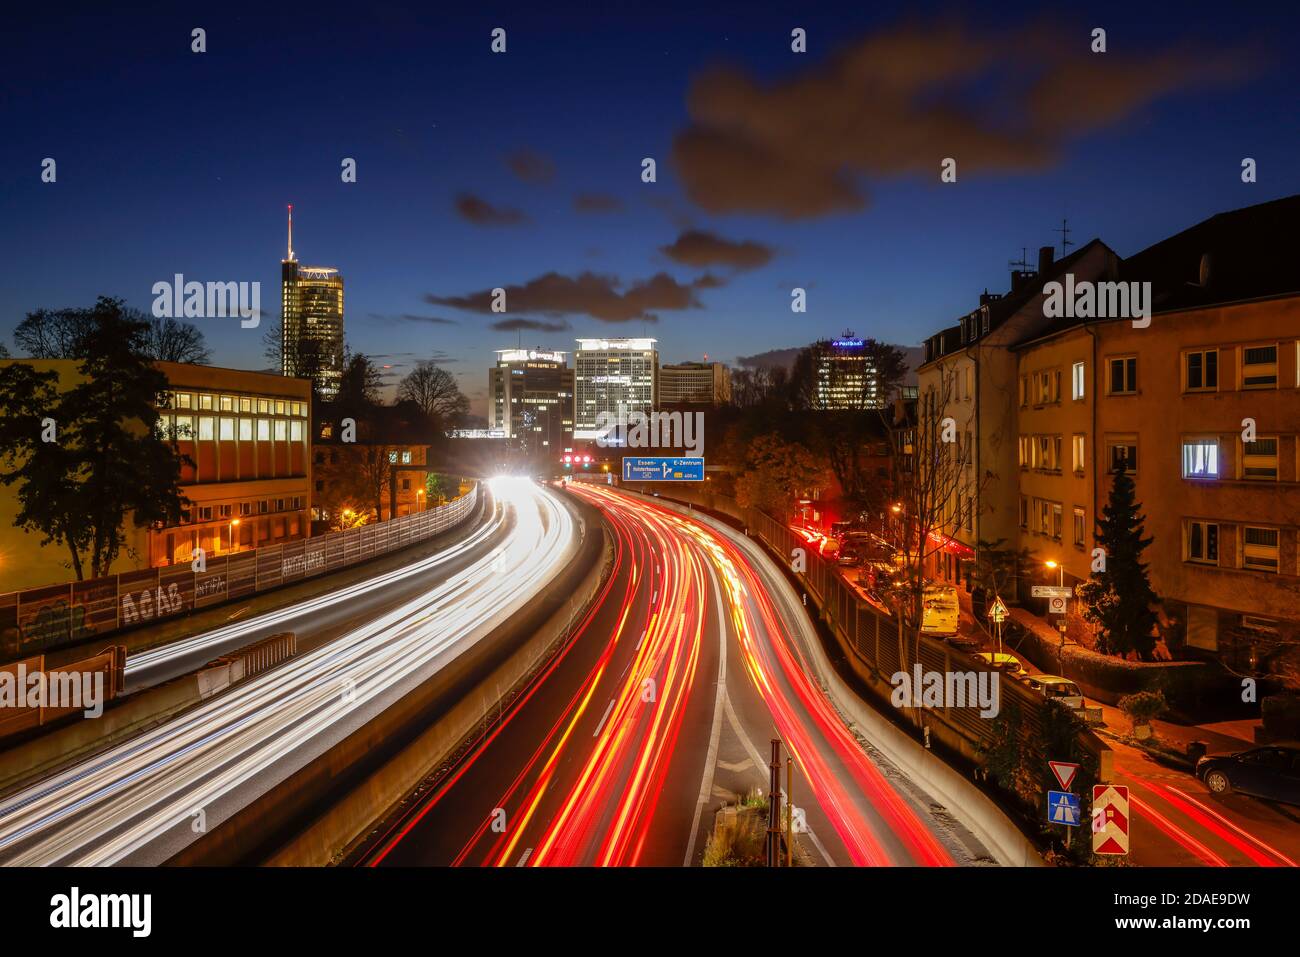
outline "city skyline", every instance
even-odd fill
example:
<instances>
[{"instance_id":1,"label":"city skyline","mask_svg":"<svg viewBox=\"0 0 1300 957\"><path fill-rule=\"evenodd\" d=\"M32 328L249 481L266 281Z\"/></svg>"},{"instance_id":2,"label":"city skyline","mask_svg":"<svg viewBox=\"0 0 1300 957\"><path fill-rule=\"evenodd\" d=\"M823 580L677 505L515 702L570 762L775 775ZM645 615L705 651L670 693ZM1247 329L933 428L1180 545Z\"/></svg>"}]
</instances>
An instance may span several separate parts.
<instances>
[{"instance_id":1,"label":"city skyline","mask_svg":"<svg viewBox=\"0 0 1300 957\"><path fill-rule=\"evenodd\" d=\"M336 264L348 277L348 345L379 360L390 385L422 357L440 361L456 374L477 415L487 411L483 375L494 351L523 337L539 348L563 348L582 336L653 335L664 343L664 362L737 358L805 345L848 325L881 340L913 346L973 307L981 289L1004 287L1010 261L1045 244L1080 243L1099 237L1123 256L1224 210L1288 195L1300 187L1291 163L1300 135L1267 120L1294 103L1294 70L1263 37L1212 15L1173 32L1115 6L1096 11L1111 35L1110 62L1123 66L1104 110L1075 102L1088 77L1050 76L1036 87L1061 115L1055 124L1033 119L1037 104L1026 97L1016 136L987 120L1005 79L977 65L963 71L942 60L1000 48L1027 29L1014 7L977 27L934 9L908 22L897 9L827 11L794 17L810 37L806 55L789 50L790 16L761 12L740 28L725 10L631 30L636 17L509 17L507 53L491 54L489 18L387 13L407 37L395 45L366 31L342 32L328 17L292 27L306 42L293 71L276 65L278 20L211 19L204 54L189 51L189 22L169 14L128 14L61 38L40 64L18 50L13 61L32 87L8 105L16 135L4 150L14 213L0 229L0 252L15 269L0 297L5 339L29 309L85 305L102 292L146 308L151 283L179 272L208 281L258 281L273 291L285 206L292 203L312 259ZM817 130L799 127L797 103L810 84L843 84L842 58L869 54L888 42L935 47L934 83L950 69L976 103L950 125L906 98L873 122L882 141L939 126L916 159L853 146L809 198L717 179L704 152L726 144L710 119L710 97L726 95L715 69L731 63L755 110L791 124L791 136L815 140ZM77 133L111 145L90 164L78 162L74 133L37 133L36 112L69 106L54 74L80 78L108 48L131 64L81 94L86 120ZM219 365L263 369L261 330L232 330L205 319L200 325ZM1197 130L1211 125L1259 163L1258 183L1242 183L1239 157L1201 144ZM157 159L134 155L131 146L158 114L172 123ZM255 150L193 152L212 130L243 130ZM295 104L295 122L248 102L256 90L272 87ZM1033 35L1049 49L1072 33L1086 44L1087 24L1052 22ZM598 128L552 122L577 103L603 118ZM517 303L499 316L483 309L482 294L502 286ZM82 264L70 276L41 265L54 246ZM957 183L939 183L939 161L952 152L960 163ZM792 317L788 301L795 286L807 290L808 312ZM60 160L55 184L39 180L43 157ZM124 117L111 103L129 95L146 107ZM317 78L328 61L338 89L324 96ZM984 125L986 140L962 141L966 120ZM641 182L643 157L657 159L658 182ZM572 56L605 78L593 91ZM356 183L339 176L345 159L356 160ZM1172 185L1157 194L1144 188L1152 174ZM671 65L673 82L641 82ZM429 42L443 51L436 63L422 53ZM761 179L761 156L744 160ZM116 223L108 234L85 223Z\"/></svg>"}]
</instances>

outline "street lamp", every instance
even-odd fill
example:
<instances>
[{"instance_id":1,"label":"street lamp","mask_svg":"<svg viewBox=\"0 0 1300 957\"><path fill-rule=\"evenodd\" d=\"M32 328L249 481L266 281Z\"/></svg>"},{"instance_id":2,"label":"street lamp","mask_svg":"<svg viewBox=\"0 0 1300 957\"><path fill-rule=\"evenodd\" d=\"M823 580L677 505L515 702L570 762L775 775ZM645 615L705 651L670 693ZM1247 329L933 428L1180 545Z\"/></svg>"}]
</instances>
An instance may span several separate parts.
<instances>
[{"instance_id":1,"label":"street lamp","mask_svg":"<svg viewBox=\"0 0 1300 957\"><path fill-rule=\"evenodd\" d=\"M1058 586L1063 586L1063 577L1064 571L1062 565L1054 560L1048 560L1043 564L1050 570L1058 570Z\"/></svg>"},{"instance_id":2,"label":"street lamp","mask_svg":"<svg viewBox=\"0 0 1300 957\"><path fill-rule=\"evenodd\" d=\"M424 490L422 489L418 489L416 495L417 493L417 505L419 506L418 510L423 511L424 504L423 502Z\"/></svg>"},{"instance_id":3,"label":"street lamp","mask_svg":"<svg viewBox=\"0 0 1300 957\"><path fill-rule=\"evenodd\" d=\"M240 519L234 518L229 524L230 546L230 550L234 552L233 537L234 528L240 525Z\"/></svg>"}]
</instances>

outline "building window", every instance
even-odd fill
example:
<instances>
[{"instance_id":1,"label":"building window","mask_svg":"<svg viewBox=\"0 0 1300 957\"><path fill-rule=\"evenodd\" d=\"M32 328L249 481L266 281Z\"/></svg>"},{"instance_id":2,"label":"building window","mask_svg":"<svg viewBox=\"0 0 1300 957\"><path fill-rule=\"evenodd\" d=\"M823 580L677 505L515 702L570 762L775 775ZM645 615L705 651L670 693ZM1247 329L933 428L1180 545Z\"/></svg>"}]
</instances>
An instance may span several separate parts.
<instances>
[{"instance_id":1,"label":"building window","mask_svg":"<svg viewBox=\"0 0 1300 957\"><path fill-rule=\"evenodd\" d=\"M235 420L233 417L223 416L219 420L219 431L218 436L221 441L233 441L235 437Z\"/></svg>"},{"instance_id":2,"label":"building window","mask_svg":"<svg viewBox=\"0 0 1300 957\"><path fill-rule=\"evenodd\" d=\"M410 479L402 479L402 488L405 492L410 490Z\"/></svg>"},{"instance_id":3,"label":"building window","mask_svg":"<svg viewBox=\"0 0 1300 957\"><path fill-rule=\"evenodd\" d=\"M219 411L229 412L234 410L234 397L224 395L219 397Z\"/></svg>"},{"instance_id":4,"label":"building window","mask_svg":"<svg viewBox=\"0 0 1300 957\"><path fill-rule=\"evenodd\" d=\"M257 441L269 441L271 433L271 424L269 419L257 419Z\"/></svg>"},{"instance_id":5,"label":"building window","mask_svg":"<svg viewBox=\"0 0 1300 957\"><path fill-rule=\"evenodd\" d=\"M1113 472L1118 471L1121 465L1130 473L1135 473L1138 467L1137 448L1136 440L1126 440L1124 441L1112 442L1108 444L1108 452L1109 460L1108 471Z\"/></svg>"},{"instance_id":6,"label":"building window","mask_svg":"<svg viewBox=\"0 0 1300 957\"><path fill-rule=\"evenodd\" d=\"M412 457L410 450L404 450L401 454L401 460L402 464L411 464Z\"/></svg>"},{"instance_id":7,"label":"building window","mask_svg":"<svg viewBox=\"0 0 1300 957\"><path fill-rule=\"evenodd\" d=\"M1024 436L1019 436L1018 441L1018 463L1020 468L1024 469L1028 468L1030 460L1030 437Z\"/></svg>"},{"instance_id":8,"label":"building window","mask_svg":"<svg viewBox=\"0 0 1300 957\"><path fill-rule=\"evenodd\" d=\"M260 414L268 414L270 410L269 401L263 398L256 399L257 411Z\"/></svg>"},{"instance_id":9,"label":"building window","mask_svg":"<svg viewBox=\"0 0 1300 957\"><path fill-rule=\"evenodd\" d=\"M1051 517L1051 503L1044 500L1039 500L1039 523L1037 531L1045 535L1049 533Z\"/></svg>"},{"instance_id":10,"label":"building window","mask_svg":"<svg viewBox=\"0 0 1300 957\"><path fill-rule=\"evenodd\" d=\"M199 426L198 437L200 441L213 440L215 432L215 421L214 417L208 416L200 416L198 422Z\"/></svg>"},{"instance_id":11,"label":"building window","mask_svg":"<svg viewBox=\"0 0 1300 957\"><path fill-rule=\"evenodd\" d=\"M1063 528L1063 507L1059 504L1052 504L1052 537L1058 541L1061 539Z\"/></svg>"},{"instance_id":12,"label":"building window","mask_svg":"<svg viewBox=\"0 0 1300 957\"><path fill-rule=\"evenodd\" d=\"M1242 376L1241 380L1243 389L1271 389L1277 386L1277 345L1247 347L1242 350Z\"/></svg>"},{"instance_id":13,"label":"building window","mask_svg":"<svg viewBox=\"0 0 1300 957\"><path fill-rule=\"evenodd\" d=\"M248 413L252 412L252 400L250 397L242 396L238 399L239 407L239 411L242 413Z\"/></svg>"},{"instance_id":14,"label":"building window","mask_svg":"<svg viewBox=\"0 0 1300 957\"><path fill-rule=\"evenodd\" d=\"M1021 407L1026 407L1029 403L1029 377L1025 375L1019 376L1019 403Z\"/></svg>"},{"instance_id":15,"label":"building window","mask_svg":"<svg viewBox=\"0 0 1300 957\"><path fill-rule=\"evenodd\" d=\"M282 419L274 419L274 437L275 441L284 441L288 439L287 428L288 424L286 420Z\"/></svg>"},{"instance_id":16,"label":"building window","mask_svg":"<svg viewBox=\"0 0 1300 957\"><path fill-rule=\"evenodd\" d=\"M1209 438L1198 438L1196 439L1184 439L1182 445L1182 466L1184 478L1219 478L1219 448L1217 439Z\"/></svg>"},{"instance_id":17,"label":"building window","mask_svg":"<svg viewBox=\"0 0 1300 957\"><path fill-rule=\"evenodd\" d=\"M302 442L304 434L304 423L299 420L294 420L290 422L290 440L296 442Z\"/></svg>"},{"instance_id":18,"label":"building window","mask_svg":"<svg viewBox=\"0 0 1300 957\"><path fill-rule=\"evenodd\" d=\"M388 454L388 460L390 464L396 464L398 460L398 453L395 451L390 451Z\"/></svg>"},{"instance_id":19,"label":"building window","mask_svg":"<svg viewBox=\"0 0 1300 957\"><path fill-rule=\"evenodd\" d=\"M242 502L239 506L241 516L249 516L252 512L252 507L250 502Z\"/></svg>"},{"instance_id":20,"label":"building window","mask_svg":"<svg viewBox=\"0 0 1300 957\"><path fill-rule=\"evenodd\" d=\"M193 440L194 436L193 417L188 415L178 415L175 419L175 423L174 434L176 438L183 440Z\"/></svg>"},{"instance_id":21,"label":"building window","mask_svg":"<svg viewBox=\"0 0 1300 957\"><path fill-rule=\"evenodd\" d=\"M1197 563L1217 565L1218 557L1219 525L1215 523L1200 521L1189 521L1187 527L1187 561Z\"/></svg>"},{"instance_id":22,"label":"building window","mask_svg":"<svg viewBox=\"0 0 1300 957\"><path fill-rule=\"evenodd\" d=\"M1086 513L1084 508L1075 506L1073 509L1073 544L1081 548L1085 547L1086 529Z\"/></svg>"},{"instance_id":23,"label":"building window","mask_svg":"<svg viewBox=\"0 0 1300 957\"><path fill-rule=\"evenodd\" d=\"M213 410L214 407L213 396L209 394L200 394L198 397L198 408L201 410Z\"/></svg>"},{"instance_id":24,"label":"building window","mask_svg":"<svg viewBox=\"0 0 1300 957\"><path fill-rule=\"evenodd\" d=\"M1217 372L1218 350L1205 350L1185 353L1184 358L1185 391L1217 391Z\"/></svg>"},{"instance_id":25,"label":"building window","mask_svg":"<svg viewBox=\"0 0 1300 957\"><path fill-rule=\"evenodd\" d=\"M1109 395L1133 394L1137 392L1136 372L1137 358L1134 356L1126 357L1110 358L1109 363Z\"/></svg>"},{"instance_id":26,"label":"building window","mask_svg":"<svg viewBox=\"0 0 1300 957\"><path fill-rule=\"evenodd\" d=\"M1029 519L1030 505L1028 497L1021 495L1019 502L1019 524L1022 529L1028 529L1029 523Z\"/></svg>"},{"instance_id":27,"label":"building window","mask_svg":"<svg viewBox=\"0 0 1300 957\"><path fill-rule=\"evenodd\" d=\"M275 400L275 415L282 415L286 414L286 402L283 400Z\"/></svg>"},{"instance_id":28,"label":"building window","mask_svg":"<svg viewBox=\"0 0 1300 957\"><path fill-rule=\"evenodd\" d=\"M1275 481L1278 477L1278 437L1259 437L1253 442L1243 442L1242 478L1256 480Z\"/></svg>"},{"instance_id":29,"label":"building window","mask_svg":"<svg viewBox=\"0 0 1300 957\"><path fill-rule=\"evenodd\" d=\"M1085 373L1085 363L1081 361L1073 363L1072 370L1072 400L1079 401L1084 399L1086 390Z\"/></svg>"},{"instance_id":30,"label":"building window","mask_svg":"<svg viewBox=\"0 0 1300 957\"><path fill-rule=\"evenodd\" d=\"M253 436L253 419L242 418L238 420L238 437L240 441L251 441Z\"/></svg>"},{"instance_id":31,"label":"building window","mask_svg":"<svg viewBox=\"0 0 1300 957\"><path fill-rule=\"evenodd\" d=\"M1072 463L1073 471L1077 474L1083 474L1086 469L1086 435L1082 434L1075 434L1072 438Z\"/></svg>"},{"instance_id":32,"label":"building window","mask_svg":"<svg viewBox=\"0 0 1300 957\"><path fill-rule=\"evenodd\" d=\"M212 506L200 506L197 510L198 516L198 520L202 522L211 521L213 517L213 510Z\"/></svg>"},{"instance_id":33,"label":"building window","mask_svg":"<svg viewBox=\"0 0 1300 957\"><path fill-rule=\"evenodd\" d=\"M178 409L193 409L191 393L178 393L174 395L174 407Z\"/></svg>"},{"instance_id":34,"label":"building window","mask_svg":"<svg viewBox=\"0 0 1300 957\"><path fill-rule=\"evenodd\" d=\"M1273 572L1277 572L1279 567L1279 533L1277 529L1251 526L1244 526L1243 564L1245 568Z\"/></svg>"},{"instance_id":35,"label":"building window","mask_svg":"<svg viewBox=\"0 0 1300 957\"><path fill-rule=\"evenodd\" d=\"M219 507L219 513L221 518L231 518L233 514L233 505L229 504L224 504Z\"/></svg>"}]
</instances>

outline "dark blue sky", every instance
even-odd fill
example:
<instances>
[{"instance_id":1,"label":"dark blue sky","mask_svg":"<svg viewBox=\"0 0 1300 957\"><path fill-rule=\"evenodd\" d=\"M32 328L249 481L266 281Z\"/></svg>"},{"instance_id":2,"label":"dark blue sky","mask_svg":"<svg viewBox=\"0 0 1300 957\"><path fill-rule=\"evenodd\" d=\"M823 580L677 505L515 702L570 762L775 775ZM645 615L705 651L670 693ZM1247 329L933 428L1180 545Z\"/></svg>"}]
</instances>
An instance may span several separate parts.
<instances>
[{"instance_id":1,"label":"dark blue sky","mask_svg":"<svg viewBox=\"0 0 1300 957\"><path fill-rule=\"evenodd\" d=\"M951 94L959 107L976 100L989 124L1016 126L1022 117L1002 67L1043 53L1019 33L1029 22L1086 50L1091 27L1105 26L1114 69L1157 70L1171 51L1182 59L1171 81L1092 125L1056 109L1048 155L1028 165L1003 158L961 169L966 146L957 143L958 184L939 185L938 160L947 132L931 135L916 163L880 164L847 176L870 200L805 215L701 200L717 179L690 185L674 161L674 139L689 125L688 90L707 68L729 63L758 85L799 81L835 53L899 29L901 4L754 5L601 4L602 14L573 11L458 13L426 4L413 11L383 4L212 6L16 17L2 40L0 183L5 199L0 229L0 336L6 337L28 309L88 304L103 292L148 309L152 284L179 272L195 280L261 280L263 308L277 311L286 202L295 205L295 246L300 261L341 268L347 282L346 321L349 345L400 367L422 357L447 357L479 411L492 349L515 345L519 334L489 328L501 318L429 303L556 274L615 276L617 292L664 271L695 305L681 310L650 299L657 323L601 321L581 311L509 311L506 316L569 325L561 332L524 331L523 343L570 349L575 335L654 334L666 360L733 357L799 345L844 328L911 345L973 306L981 289L1005 290L1008 259L1061 238L1053 229L1068 214L1074 241L1100 236L1123 256L1216 212L1300 192L1300 68L1292 54L1300 14L1234 11L1223 4L1176 4L1168 12L1136 11L1133 4L1094 4L1071 20L1043 19L1031 8L907 4L920 32L959 21L965 59L985 41L1000 45L987 69ZM771 262L756 268L686 265L661 252L687 227L771 249ZM218 364L262 368L261 332L223 320L198 320ZM483 225L457 213L455 198L466 193L523 222ZM862 152L907 151L913 120L895 117ZM554 175L526 182L506 162L521 150L543 157ZM832 131L843 120L844 100L821 121L792 99L793 121ZM577 193L600 193L621 207L604 213L574 210ZM1259 183L1242 185L1238 170L1245 155L1259 162ZM808 288L808 314L790 313L790 288ZM809 53L790 53L790 29L807 28ZM489 32L505 26L509 52L492 55ZM206 28L208 53L190 53L190 29ZM657 158L659 182L640 182L640 160ZM344 156L358 160L358 183L339 181ZM1222 56L1234 65L1203 80L1196 71ZM40 183L40 162L57 159L58 183ZM785 107L770 103L753 122L760 129ZM722 281L717 288L690 288L705 272ZM874 88L857 92L871 106Z\"/></svg>"}]
</instances>

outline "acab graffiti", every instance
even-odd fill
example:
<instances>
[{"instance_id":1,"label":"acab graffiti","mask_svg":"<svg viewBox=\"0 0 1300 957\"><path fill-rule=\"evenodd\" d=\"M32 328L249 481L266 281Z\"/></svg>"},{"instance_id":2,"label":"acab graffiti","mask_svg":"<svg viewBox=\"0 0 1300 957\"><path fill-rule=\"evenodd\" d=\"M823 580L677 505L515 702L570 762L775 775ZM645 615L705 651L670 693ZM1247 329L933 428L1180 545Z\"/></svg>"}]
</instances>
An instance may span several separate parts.
<instances>
[{"instance_id":1,"label":"acab graffiti","mask_svg":"<svg viewBox=\"0 0 1300 957\"><path fill-rule=\"evenodd\" d=\"M132 593L125 593L120 596L120 620L123 625L150 620L184 611L184 599L176 582L165 586L160 585L154 589L145 589Z\"/></svg>"}]
</instances>

